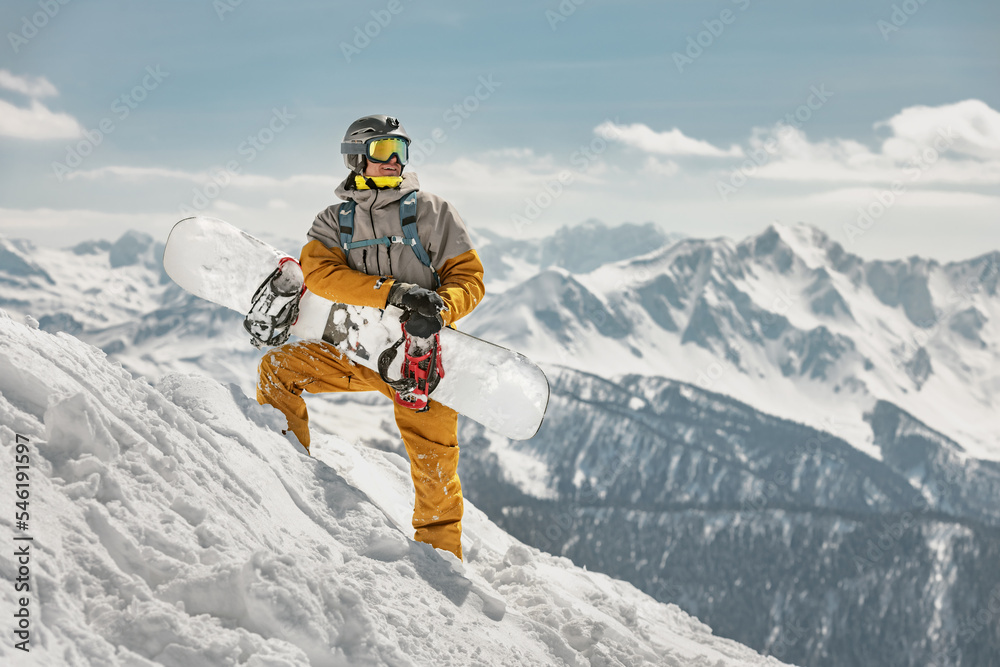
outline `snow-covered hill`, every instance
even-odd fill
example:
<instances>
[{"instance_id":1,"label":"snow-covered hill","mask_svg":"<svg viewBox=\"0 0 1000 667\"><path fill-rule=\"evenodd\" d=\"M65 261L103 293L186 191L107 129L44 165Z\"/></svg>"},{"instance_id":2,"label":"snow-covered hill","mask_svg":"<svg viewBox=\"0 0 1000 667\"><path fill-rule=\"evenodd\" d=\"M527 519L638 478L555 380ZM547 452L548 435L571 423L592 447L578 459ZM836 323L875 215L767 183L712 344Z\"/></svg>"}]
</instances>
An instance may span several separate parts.
<instances>
[{"instance_id":1,"label":"snow-covered hill","mask_svg":"<svg viewBox=\"0 0 1000 667\"><path fill-rule=\"evenodd\" d=\"M276 411L258 406L238 389L200 376L171 375L155 388L108 361L100 351L65 334L53 335L15 322L0 315L0 431L4 479L13 480L15 441L29 440L30 518L18 535L31 537L29 566L30 655L24 656L5 641L0 648L3 663L49 665L282 665L411 664L726 665L779 664L731 641L713 637L709 629L677 608L655 602L632 587L517 543L470 506L465 524L467 564L408 539L411 492L406 462L395 455L351 446L333 435L318 438L313 459L281 435ZM18 563L7 549L0 557L0 571L10 583L18 576ZM3 587L5 609L17 606L13 585ZM16 534L11 511L0 518L7 535Z\"/></svg>"},{"instance_id":2,"label":"snow-covered hill","mask_svg":"<svg viewBox=\"0 0 1000 667\"><path fill-rule=\"evenodd\" d=\"M915 257L905 261L863 261L812 227L775 225L744 241L686 239L636 258L606 264L584 275L551 268L487 300L462 323L467 331L517 348L534 358L612 377L627 373L672 377L732 396L769 413L805 422L844 438L873 457L881 454L863 417L880 399L894 403L962 444L970 455L1000 460L1000 251L949 265Z\"/></svg>"}]
</instances>

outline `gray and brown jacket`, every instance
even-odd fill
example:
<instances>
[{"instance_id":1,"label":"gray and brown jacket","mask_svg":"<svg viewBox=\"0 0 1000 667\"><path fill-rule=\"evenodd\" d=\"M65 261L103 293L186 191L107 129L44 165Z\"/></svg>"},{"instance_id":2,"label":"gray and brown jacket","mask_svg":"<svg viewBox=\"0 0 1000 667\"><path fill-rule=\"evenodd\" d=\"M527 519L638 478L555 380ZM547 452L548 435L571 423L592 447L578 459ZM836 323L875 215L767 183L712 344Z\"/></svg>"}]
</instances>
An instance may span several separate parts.
<instances>
[{"instance_id":1,"label":"gray and brown jacket","mask_svg":"<svg viewBox=\"0 0 1000 667\"><path fill-rule=\"evenodd\" d=\"M398 188L355 190L353 173L337 188L336 193L343 200L355 200L354 242L401 234L399 208L401 199L410 192L417 191L417 233L441 281L436 289L449 309L441 314L448 325L467 314L482 300L484 293L483 266L461 218L450 203L435 195L420 191L416 174L407 172ZM300 257L307 288L318 295L343 303L383 308L394 280L415 284L435 290L435 279L432 271L421 263L410 247L401 244L375 245L352 249L347 257L341 247L339 221L340 203L323 210L315 219Z\"/></svg>"}]
</instances>

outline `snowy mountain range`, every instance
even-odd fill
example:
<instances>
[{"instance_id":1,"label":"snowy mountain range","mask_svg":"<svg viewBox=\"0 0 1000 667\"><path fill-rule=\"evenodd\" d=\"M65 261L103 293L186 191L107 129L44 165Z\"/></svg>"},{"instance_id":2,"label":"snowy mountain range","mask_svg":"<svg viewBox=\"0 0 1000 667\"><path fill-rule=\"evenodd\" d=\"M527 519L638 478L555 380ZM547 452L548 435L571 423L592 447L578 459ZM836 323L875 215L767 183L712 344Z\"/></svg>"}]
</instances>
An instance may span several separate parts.
<instances>
[{"instance_id":1,"label":"snowy mountain range","mask_svg":"<svg viewBox=\"0 0 1000 667\"><path fill-rule=\"evenodd\" d=\"M632 583L658 599L677 603L727 637L798 664L987 665L1000 653L1000 634L975 619L1000 596L1000 582L989 567L998 554L997 389L1000 385L1000 298L997 293L1000 252L946 265L918 258L895 262L863 261L809 226L775 226L742 241L678 238L649 225L606 226L594 221L544 239L525 240L482 233L476 241L487 268L487 300L460 325L464 330L516 348L546 364L554 396L542 433L531 441L512 444L463 421L463 474L467 496L516 538ZM161 275L155 239L135 232L113 243L95 242L60 251L0 240L0 308L35 317L43 329L67 331L104 349L112 360L153 381L173 372L207 374L252 396L257 353L247 345L238 317L184 294ZM377 398L310 397L315 427L383 450L400 451L389 408ZM268 239L291 253L298 244Z\"/></svg>"},{"instance_id":2,"label":"snowy mountain range","mask_svg":"<svg viewBox=\"0 0 1000 667\"><path fill-rule=\"evenodd\" d=\"M867 261L849 253L819 230L803 225L790 227L775 225L738 243L725 239L686 239L579 274L553 266L488 299L462 323L472 333L517 348L532 357L612 378L627 373L666 376L737 398L765 412L806 423L835 434L873 456L880 456L864 417L880 399L893 403L958 441L974 457L1000 460L1000 252L996 251L962 262L943 264L930 260ZM509 255L499 240L485 247L491 257ZM615 231L602 235L613 242Z\"/></svg>"}]
</instances>

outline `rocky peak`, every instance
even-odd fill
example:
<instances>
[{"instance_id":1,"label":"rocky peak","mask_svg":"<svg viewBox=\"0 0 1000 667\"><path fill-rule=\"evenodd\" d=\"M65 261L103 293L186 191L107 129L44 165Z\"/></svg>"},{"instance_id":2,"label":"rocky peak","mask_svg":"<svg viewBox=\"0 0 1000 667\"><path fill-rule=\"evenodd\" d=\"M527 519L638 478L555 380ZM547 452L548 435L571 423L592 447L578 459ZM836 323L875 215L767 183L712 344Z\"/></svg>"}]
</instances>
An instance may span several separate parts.
<instances>
[{"instance_id":1,"label":"rocky peak","mask_svg":"<svg viewBox=\"0 0 1000 667\"><path fill-rule=\"evenodd\" d=\"M937 315L928 284L929 271L935 263L915 257L905 261L875 261L867 264L865 273L868 284L877 298L884 304L891 307L902 306L907 318L914 324L923 328L930 328L936 323Z\"/></svg>"},{"instance_id":2,"label":"rocky peak","mask_svg":"<svg viewBox=\"0 0 1000 667\"><path fill-rule=\"evenodd\" d=\"M152 236L146 233L134 230L129 230L113 244L109 247L109 258L112 268L135 265L148 254L154 245L154 240Z\"/></svg>"},{"instance_id":3,"label":"rocky peak","mask_svg":"<svg viewBox=\"0 0 1000 667\"><path fill-rule=\"evenodd\" d=\"M29 253L34 249L30 242L19 240L13 240L0 237L0 271L15 279L36 276L51 284L55 284L50 275L29 257Z\"/></svg>"}]
</instances>

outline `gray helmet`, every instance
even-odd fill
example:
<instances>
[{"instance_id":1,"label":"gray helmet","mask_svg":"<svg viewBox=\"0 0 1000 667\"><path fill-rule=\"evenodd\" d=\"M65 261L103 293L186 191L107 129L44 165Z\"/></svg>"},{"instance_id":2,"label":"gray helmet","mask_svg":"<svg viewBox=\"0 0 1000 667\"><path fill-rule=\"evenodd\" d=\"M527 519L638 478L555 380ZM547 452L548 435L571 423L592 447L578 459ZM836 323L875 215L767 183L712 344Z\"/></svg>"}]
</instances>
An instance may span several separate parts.
<instances>
[{"instance_id":1,"label":"gray helmet","mask_svg":"<svg viewBox=\"0 0 1000 667\"><path fill-rule=\"evenodd\" d=\"M377 137L397 136L405 139L409 144L410 138L398 120L394 117L383 115L371 115L360 118L352 123L346 131L341 148L346 166L353 172L360 174L364 172L366 162L365 155L365 142L369 139Z\"/></svg>"}]
</instances>

